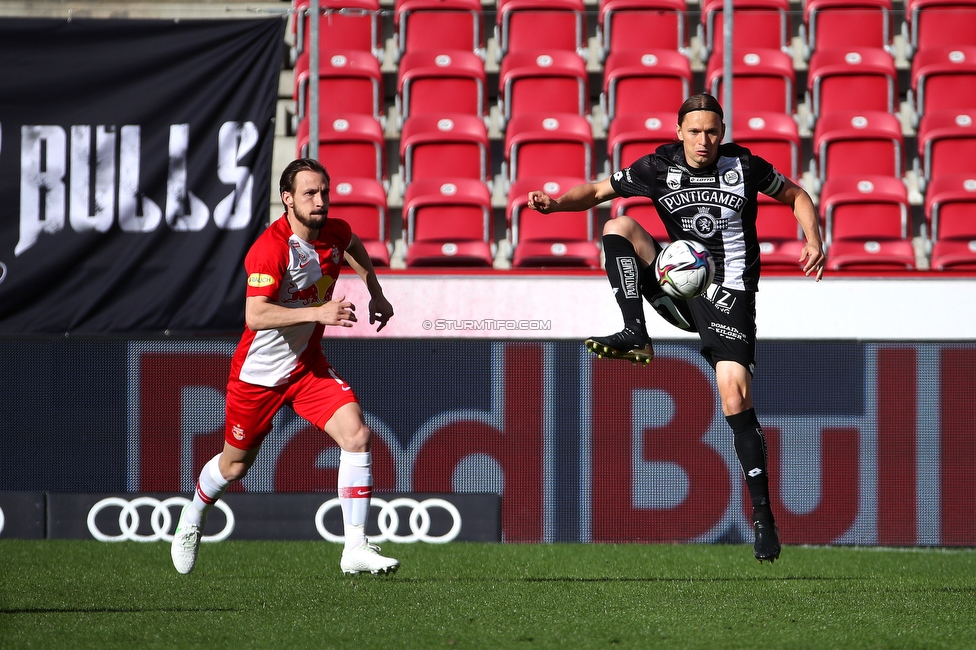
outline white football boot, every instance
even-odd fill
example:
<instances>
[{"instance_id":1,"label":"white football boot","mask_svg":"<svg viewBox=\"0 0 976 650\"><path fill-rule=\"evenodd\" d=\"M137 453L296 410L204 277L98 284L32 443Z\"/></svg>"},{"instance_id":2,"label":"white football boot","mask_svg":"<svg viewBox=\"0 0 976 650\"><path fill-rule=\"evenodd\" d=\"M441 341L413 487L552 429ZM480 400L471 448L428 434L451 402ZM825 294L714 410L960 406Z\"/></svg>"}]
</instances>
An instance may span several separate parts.
<instances>
[{"instance_id":1,"label":"white football boot","mask_svg":"<svg viewBox=\"0 0 976 650\"><path fill-rule=\"evenodd\" d=\"M388 574L395 573L399 567L399 560L380 555L381 548L368 542L356 549L345 549L342 554L340 566L344 574L349 575L365 572L373 574Z\"/></svg>"},{"instance_id":2,"label":"white football boot","mask_svg":"<svg viewBox=\"0 0 976 650\"><path fill-rule=\"evenodd\" d=\"M188 503L181 511L171 547L171 557L176 570L181 574L189 574L194 568L202 536L203 525L194 525L186 524L184 520L186 511L192 506Z\"/></svg>"}]
</instances>

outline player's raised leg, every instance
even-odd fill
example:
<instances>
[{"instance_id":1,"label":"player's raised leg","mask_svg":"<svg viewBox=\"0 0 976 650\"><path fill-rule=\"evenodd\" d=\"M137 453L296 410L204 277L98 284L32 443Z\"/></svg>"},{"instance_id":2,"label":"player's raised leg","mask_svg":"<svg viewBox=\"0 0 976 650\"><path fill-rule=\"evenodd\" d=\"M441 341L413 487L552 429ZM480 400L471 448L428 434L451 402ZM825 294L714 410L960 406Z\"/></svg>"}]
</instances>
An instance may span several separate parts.
<instances>
[{"instance_id":1,"label":"player's raised leg","mask_svg":"<svg viewBox=\"0 0 976 650\"><path fill-rule=\"evenodd\" d=\"M619 217L604 225L603 244L606 272L624 321L624 329L617 333L606 336L589 337L585 342L587 349L601 357L628 359L635 363L649 363L654 357L652 342L647 334L641 289L642 270L648 263L638 251L638 247L653 259L656 244L651 236L629 217Z\"/></svg>"},{"instance_id":2,"label":"player's raised leg","mask_svg":"<svg viewBox=\"0 0 976 650\"><path fill-rule=\"evenodd\" d=\"M337 486L344 527L345 542L340 564L341 571L346 574L355 574L365 572L376 574L394 573L399 567L399 562L395 559L381 555L381 549L368 541L365 531L372 490L371 454L369 448L371 432L364 422L360 406L353 401L339 407L325 425L325 431L341 446Z\"/></svg>"}]
</instances>

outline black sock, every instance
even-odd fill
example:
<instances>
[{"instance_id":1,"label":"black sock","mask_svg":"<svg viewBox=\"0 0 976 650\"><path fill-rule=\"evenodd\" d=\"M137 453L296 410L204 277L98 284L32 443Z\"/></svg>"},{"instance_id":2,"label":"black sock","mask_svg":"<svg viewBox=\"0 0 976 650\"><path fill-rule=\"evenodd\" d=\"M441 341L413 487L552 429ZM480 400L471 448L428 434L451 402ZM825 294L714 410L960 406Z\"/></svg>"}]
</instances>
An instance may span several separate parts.
<instances>
[{"instance_id":1,"label":"black sock","mask_svg":"<svg viewBox=\"0 0 976 650\"><path fill-rule=\"evenodd\" d=\"M742 469L753 507L753 521L762 520L766 523L772 523L767 470L767 454L766 441L754 410L750 408L740 413L725 417L733 432L734 447Z\"/></svg>"},{"instance_id":2,"label":"black sock","mask_svg":"<svg viewBox=\"0 0 976 650\"><path fill-rule=\"evenodd\" d=\"M605 256L605 268L623 317L625 326L633 331L646 336L646 328L641 291L641 268L633 245L624 237L614 234L603 235L603 245Z\"/></svg>"},{"instance_id":3,"label":"black sock","mask_svg":"<svg viewBox=\"0 0 976 650\"><path fill-rule=\"evenodd\" d=\"M644 297L651 303L655 300L666 295L657 280L654 269L654 262L644 268L641 272L641 290Z\"/></svg>"}]
</instances>

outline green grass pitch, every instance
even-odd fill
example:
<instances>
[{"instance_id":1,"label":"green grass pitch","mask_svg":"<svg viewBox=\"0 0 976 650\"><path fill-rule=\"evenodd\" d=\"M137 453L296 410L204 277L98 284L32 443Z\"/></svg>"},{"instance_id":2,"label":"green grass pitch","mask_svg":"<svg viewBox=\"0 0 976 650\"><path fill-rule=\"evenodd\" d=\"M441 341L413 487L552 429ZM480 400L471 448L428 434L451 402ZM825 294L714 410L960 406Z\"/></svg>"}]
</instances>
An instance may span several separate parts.
<instances>
[{"instance_id":1,"label":"green grass pitch","mask_svg":"<svg viewBox=\"0 0 976 650\"><path fill-rule=\"evenodd\" d=\"M777 563L760 565L744 545L690 545L510 544L386 545L384 551L402 560L396 576L343 576L338 568L339 546L323 542L227 542L203 545L195 572L183 577L172 568L166 543L4 540L0 542L0 648L455 648L877 648L976 648L976 552L972 550L786 547Z\"/></svg>"}]
</instances>

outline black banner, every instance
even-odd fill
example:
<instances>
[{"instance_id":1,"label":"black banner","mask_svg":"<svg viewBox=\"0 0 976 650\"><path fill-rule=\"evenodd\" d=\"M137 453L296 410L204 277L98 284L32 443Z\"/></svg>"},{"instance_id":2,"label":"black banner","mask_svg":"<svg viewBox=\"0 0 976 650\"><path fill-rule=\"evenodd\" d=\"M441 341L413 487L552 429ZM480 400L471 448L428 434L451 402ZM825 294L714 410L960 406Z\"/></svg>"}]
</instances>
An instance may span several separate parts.
<instances>
[{"instance_id":1,"label":"black banner","mask_svg":"<svg viewBox=\"0 0 976 650\"><path fill-rule=\"evenodd\" d=\"M195 21L0 19L0 229L0 335L150 333L186 331L238 331L243 324L243 256L267 222L276 100L284 40L284 20L278 19Z\"/></svg>"},{"instance_id":2,"label":"black banner","mask_svg":"<svg viewBox=\"0 0 976 650\"><path fill-rule=\"evenodd\" d=\"M44 492L0 492L0 538L41 539L46 537L45 523L46 507Z\"/></svg>"}]
</instances>

